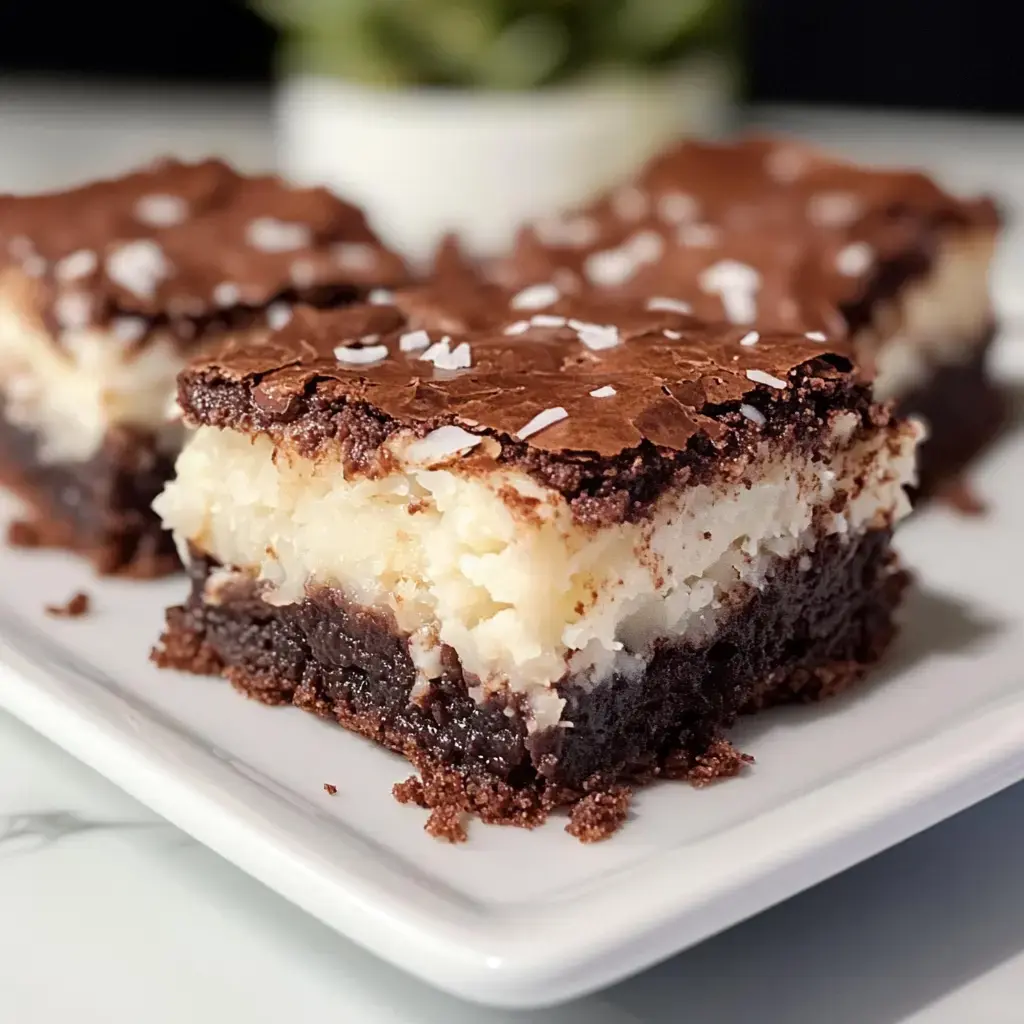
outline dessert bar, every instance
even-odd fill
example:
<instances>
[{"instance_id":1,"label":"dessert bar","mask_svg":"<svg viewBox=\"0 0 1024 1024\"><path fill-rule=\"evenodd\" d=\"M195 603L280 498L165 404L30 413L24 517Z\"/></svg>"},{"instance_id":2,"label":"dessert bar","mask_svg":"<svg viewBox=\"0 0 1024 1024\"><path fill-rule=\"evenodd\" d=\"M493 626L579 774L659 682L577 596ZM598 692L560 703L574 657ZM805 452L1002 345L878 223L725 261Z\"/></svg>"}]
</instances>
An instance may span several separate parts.
<instances>
[{"instance_id":1,"label":"dessert bar","mask_svg":"<svg viewBox=\"0 0 1024 1024\"><path fill-rule=\"evenodd\" d=\"M597 838L602 810L618 813L617 784L653 772L691 773L701 779L736 767L722 735L742 709L833 692L857 678L886 646L903 580L890 547L890 531L905 511L919 429L875 402L840 345L812 337L705 323L652 303L566 298L548 284L512 294L491 287L487 314L418 291L415 316L392 305L360 305L334 311L299 310L284 329L247 345L231 339L193 361L179 378L179 403L193 432L156 507L186 556L193 586L185 604L171 609L154 659L164 666L225 675L238 689L269 703L295 703L405 754L423 773L414 795L441 815L469 810L490 821L536 824L557 803L581 801L584 837ZM446 333L421 325L448 322Z\"/></svg>"},{"instance_id":2,"label":"dessert bar","mask_svg":"<svg viewBox=\"0 0 1024 1024\"><path fill-rule=\"evenodd\" d=\"M986 373L985 358L994 330L987 275L999 226L999 216L990 199L960 201L920 173L870 168L846 163L792 141L753 138L734 144L683 143L654 159L635 179L584 208L528 226L520 234L513 257L501 267L501 280L516 285L551 281L564 291L598 290L645 299L736 324L788 330L818 330L850 334L859 361L876 369L876 395L924 418L931 434L922 451L922 487L952 476L998 430L1004 405Z\"/></svg>"},{"instance_id":3,"label":"dessert bar","mask_svg":"<svg viewBox=\"0 0 1024 1024\"><path fill-rule=\"evenodd\" d=\"M189 352L227 332L257 333L286 319L295 300L330 305L366 296L372 287L404 281L402 261L381 247L359 211L322 190L292 190L273 177L244 177L221 162L190 164L164 162L134 174L57 194L0 197L0 478L29 500L35 520L18 529L22 541L68 546L89 555L99 571L154 575L174 567L173 546L150 509L181 445L182 429L169 413L177 375Z\"/></svg>"}]
</instances>

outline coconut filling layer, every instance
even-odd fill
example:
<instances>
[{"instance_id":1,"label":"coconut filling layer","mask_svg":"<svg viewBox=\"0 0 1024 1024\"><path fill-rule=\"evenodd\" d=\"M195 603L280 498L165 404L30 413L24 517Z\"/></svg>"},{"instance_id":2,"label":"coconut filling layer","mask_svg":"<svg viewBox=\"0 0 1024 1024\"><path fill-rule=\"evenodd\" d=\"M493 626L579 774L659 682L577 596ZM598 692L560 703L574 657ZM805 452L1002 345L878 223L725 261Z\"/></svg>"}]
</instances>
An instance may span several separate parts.
<instances>
[{"instance_id":1,"label":"coconut filling layer","mask_svg":"<svg viewBox=\"0 0 1024 1024\"><path fill-rule=\"evenodd\" d=\"M991 324L993 316L989 290L989 274L996 238L991 230L951 233L939 247L929 273L923 278L906 285L891 301L876 303L871 324L860 331L855 339L859 351L875 352L875 398L880 401L896 399L926 386L936 367L966 364L973 359Z\"/></svg>"},{"instance_id":2,"label":"coconut filling layer","mask_svg":"<svg viewBox=\"0 0 1024 1024\"><path fill-rule=\"evenodd\" d=\"M503 687L528 696L535 729L557 724L564 703L552 686L571 672L577 682L598 684L614 672L641 673L658 642L667 637L700 643L752 588L764 587L775 562L812 550L821 533L851 536L891 522L909 510L902 486L912 478L917 429L909 424L847 442L857 418L844 412L834 418L830 444L817 461L763 444L738 475L711 486L690 486L663 496L647 521L589 529L575 522L566 500L515 469L459 470L459 450L440 458L432 439L448 430L468 446L480 440L456 428L442 428L426 441L394 440L397 470L380 479L345 478L341 463L327 458L311 461L273 444L269 438L208 427L198 428L177 461L177 475L153 506L180 544L188 541L223 564L265 580L264 599L275 605L301 601L309 584L337 588L351 602L392 612L398 628L407 633L421 693L441 674L440 644L455 650L478 700ZM828 506L844 490L849 495L837 511ZM451 434L440 447L452 449Z\"/></svg>"},{"instance_id":3,"label":"coconut filling layer","mask_svg":"<svg viewBox=\"0 0 1024 1024\"><path fill-rule=\"evenodd\" d=\"M56 340L40 319L30 300L31 287L10 271L0 276L0 387L7 421L36 436L38 460L47 463L84 462L98 453L111 426L124 425L158 434L163 450L172 451L180 446L181 425L168 423L169 405L175 394L176 376L185 362L171 338L151 334L140 348L135 346L147 330L144 320L120 317L107 328L71 326L73 310L63 310L67 325Z\"/></svg>"}]
</instances>

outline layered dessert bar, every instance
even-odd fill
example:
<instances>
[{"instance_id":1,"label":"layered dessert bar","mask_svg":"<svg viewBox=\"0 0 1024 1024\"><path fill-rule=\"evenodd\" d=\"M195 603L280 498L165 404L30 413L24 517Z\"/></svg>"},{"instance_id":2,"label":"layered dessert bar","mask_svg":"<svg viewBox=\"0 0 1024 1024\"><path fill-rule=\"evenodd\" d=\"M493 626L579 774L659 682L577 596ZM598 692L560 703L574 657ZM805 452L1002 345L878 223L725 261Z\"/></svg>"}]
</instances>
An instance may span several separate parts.
<instances>
[{"instance_id":1,"label":"layered dessert bar","mask_svg":"<svg viewBox=\"0 0 1024 1024\"><path fill-rule=\"evenodd\" d=\"M190 164L164 162L134 174L57 194L0 197L0 478L27 498L35 517L16 534L26 542L65 545L89 555L99 571L155 575L175 565L173 547L149 507L170 472L181 442L182 426L169 415L177 375L190 352L230 331L250 336L286 319L294 301L331 305L366 296L372 287L404 281L402 262L380 245L358 210L321 190L294 190L273 177L243 177L221 162Z\"/></svg>"},{"instance_id":2,"label":"layered dessert bar","mask_svg":"<svg viewBox=\"0 0 1024 1024\"><path fill-rule=\"evenodd\" d=\"M667 770L705 779L736 767L722 734L743 709L837 691L859 676L887 645L903 579L890 548L891 529L904 513L919 429L875 402L842 347L810 337L704 323L652 304L568 299L551 286L491 295L490 325L453 334L414 325L442 319L454 324L456 303L440 301L432 314L421 291L413 321L396 306L356 306L334 312L299 310L287 327L254 345L230 341L192 362L179 378L179 402L193 433L156 508L186 555L192 586L186 603L172 609L154 659L165 666L226 676L239 690L269 703L293 703L370 737L409 758L423 774L414 796L435 810L434 825L468 810L490 821L535 824L555 805L576 802L579 834L596 839L626 780Z\"/></svg>"},{"instance_id":3,"label":"layered dessert bar","mask_svg":"<svg viewBox=\"0 0 1024 1024\"><path fill-rule=\"evenodd\" d=\"M985 360L994 329L987 277L1000 221L992 201L956 199L920 173L869 168L843 162L796 142L754 138L734 144L683 143L654 159L635 179L584 208L525 227L500 276L509 284L553 282L564 291L596 290L678 306L704 317L757 327L849 333L859 360L876 369L876 396L898 401L901 411L920 415L931 434L922 451L922 487L954 474L998 430L1004 405L986 373Z\"/></svg>"}]
</instances>

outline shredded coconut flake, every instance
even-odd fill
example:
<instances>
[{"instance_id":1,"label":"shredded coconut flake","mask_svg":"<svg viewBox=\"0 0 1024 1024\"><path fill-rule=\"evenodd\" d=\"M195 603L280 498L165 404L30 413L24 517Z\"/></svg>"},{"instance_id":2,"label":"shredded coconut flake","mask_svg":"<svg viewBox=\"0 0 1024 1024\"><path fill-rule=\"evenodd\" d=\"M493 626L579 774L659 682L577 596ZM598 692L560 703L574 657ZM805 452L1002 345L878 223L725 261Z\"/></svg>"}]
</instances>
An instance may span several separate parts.
<instances>
[{"instance_id":1,"label":"shredded coconut flake","mask_svg":"<svg viewBox=\"0 0 1024 1024\"><path fill-rule=\"evenodd\" d=\"M75 292L65 292L57 296L54 307L56 319L64 329L77 329L86 327L91 322L92 312L92 303L88 296Z\"/></svg>"},{"instance_id":2,"label":"shredded coconut flake","mask_svg":"<svg viewBox=\"0 0 1024 1024\"><path fill-rule=\"evenodd\" d=\"M565 317L558 316L547 314L538 314L531 317L530 325L534 327L553 328L557 328L565 326L567 321Z\"/></svg>"},{"instance_id":3,"label":"shredded coconut flake","mask_svg":"<svg viewBox=\"0 0 1024 1024\"><path fill-rule=\"evenodd\" d=\"M823 342L827 341L827 337L825 333L820 331L811 331L805 333L805 338L817 342Z\"/></svg>"},{"instance_id":4,"label":"shredded coconut flake","mask_svg":"<svg viewBox=\"0 0 1024 1024\"><path fill-rule=\"evenodd\" d=\"M140 298L151 299L155 296L158 286L170 273L171 267L159 245L152 240L140 239L120 246L112 251L106 258L106 273L114 283Z\"/></svg>"},{"instance_id":5,"label":"shredded coconut flake","mask_svg":"<svg viewBox=\"0 0 1024 1024\"><path fill-rule=\"evenodd\" d=\"M168 228L182 223L189 217L189 207L184 198L171 194L156 193L143 196L136 202L134 209L135 219L141 223L154 228Z\"/></svg>"},{"instance_id":6,"label":"shredded coconut flake","mask_svg":"<svg viewBox=\"0 0 1024 1024\"><path fill-rule=\"evenodd\" d=\"M290 274L293 284L300 289L305 289L313 286L317 278L317 272L316 267L313 262L307 259L300 259L293 262L290 268Z\"/></svg>"},{"instance_id":7,"label":"shredded coconut flake","mask_svg":"<svg viewBox=\"0 0 1024 1024\"><path fill-rule=\"evenodd\" d=\"M670 329L664 329L662 333L668 340L679 340L683 337L682 332Z\"/></svg>"},{"instance_id":8,"label":"shredded coconut flake","mask_svg":"<svg viewBox=\"0 0 1024 1024\"><path fill-rule=\"evenodd\" d=\"M454 425L447 425L438 428L408 446L405 453L406 459L413 463L424 465L434 465L454 455L462 455L481 443L482 438Z\"/></svg>"},{"instance_id":9,"label":"shredded coconut flake","mask_svg":"<svg viewBox=\"0 0 1024 1024\"><path fill-rule=\"evenodd\" d=\"M518 310L533 310L545 308L559 301L561 295L558 289L551 283L542 283L527 287L514 296L510 302L510 308Z\"/></svg>"},{"instance_id":10,"label":"shredded coconut flake","mask_svg":"<svg viewBox=\"0 0 1024 1024\"><path fill-rule=\"evenodd\" d=\"M802 176L808 166L809 162L807 155L802 150L792 147L784 147L769 152L765 158L765 169L769 176L775 181L782 184L792 183Z\"/></svg>"},{"instance_id":11,"label":"shredded coconut flake","mask_svg":"<svg viewBox=\"0 0 1024 1024\"><path fill-rule=\"evenodd\" d=\"M633 277L639 267L631 253L624 248L616 248L590 254L585 260L584 272L592 284L601 287L612 287L623 284Z\"/></svg>"},{"instance_id":12,"label":"shredded coconut flake","mask_svg":"<svg viewBox=\"0 0 1024 1024\"><path fill-rule=\"evenodd\" d=\"M399 347L400 351L406 353L423 350L430 346L430 339L427 331L422 329L402 334L399 338Z\"/></svg>"},{"instance_id":13,"label":"shredded coconut flake","mask_svg":"<svg viewBox=\"0 0 1024 1024\"><path fill-rule=\"evenodd\" d=\"M783 389L788 386L787 381L763 371L755 369L748 369L745 374L750 381L772 387L778 389Z\"/></svg>"},{"instance_id":14,"label":"shredded coconut flake","mask_svg":"<svg viewBox=\"0 0 1024 1024\"><path fill-rule=\"evenodd\" d=\"M617 328L613 325L603 325L571 320L567 324L576 331L580 342L591 351L600 351L618 346L622 342Z\"/></svg>"},{"instance_id":15,"label":"shredded coconut flake","mask_svg":"<svg viewBox=\"0 0 1024 1024\"><path fill-rule=\"evenodd\" d=\"M925 417L918 415L910 415L908 418L909 423L913 426L918 440L923 441L927 440L931 433L931 428L930 423Z\"/></svg>"},{"instance_id":16,"label":"shredded coconut flake","mask_svg":"<svg viewBox=\"0 0 1024 1024\"><path fill-rule=\"evenodd\" d=\"M757 316L756 295L760 287L761 279L759 272L749 265L733 260L722 260L707 268L700 276L699 282L701 289L710 294L717 294L721 299L727 319L734 324L745 324L753 322Z\"/></svg>"},{"instance_id":17,"label":"shredded coconut flake","mask_svg":"<svg viewBox=\"0 0 1024 1024\"><path fill-rule=\"evenodd\" d=\"M620 188L614 193L611 199L611 206L616 216L621 220L632 222L638 221L645 217L648 211L648 197L636 186L628 185Z\"/></svg>"},{"instance_id":18,"label":"shredded coconut flake","mask_svg":"<svg viewBox=\"0 0 1024 1024\"><path fill-rule=\"evenodd\" d=\"M585 261L584 272L592 284L601 287L614 287L625 283L633 278L642 265L655 262L659 259L664 250L664 239L656 231L648 230L639 232L619 247L591 254Z\"/></svg>"},{"instance_id":19,"label":"shredded coconut flake","mask_svg":"<svg viewBox=\"0 0 1024 1024\"><path fill-rule=\"evenodd\" d=\"M749 347L756 345L760 339L760 334L756 331L750 331L739 340L740 346Z\"/></svg>"},{"instance_id":20,"label":"shredded coconut flake","mask_svg":"<svg viewBox=\"0 0 1024 1024\"><path fill-rule=\"evenodd\" d=\"M744 403L739 406L740 413L747 419L760 427L765 425L766 419L764 415L755 407L749 404Z\"/></svg>"},{"instance_id":21,"label":"shredded coconut flake","mask_svg":"<svg viewBox=\"0 0 1024 1024\"><path fill-rule=\"evenodd\" d=\"M388 357L388 350L386 345L370 345L363 347L353 347L339 346L334 349L335 358L342 363L352 365L367 365L383 361ZM375 341L377 336L371 336Z\"/></svg>"},{"instance_id":22,"label":"shredded coconut flake","mask_svg":"<svg viewBox=\"0 0 1024 1024\"><path fill-rule=\"evenodd\" d=\"M235 306L240 302L241 296L241 290L237 284L230 282L222 282L216 286L213 292L213 298L215 303L221 307L230 307Z\"/></svg>"},{"instance_id":23,"label":"shredded coconut flake","mask_svg":"<svg viewBox=\"0 0 1024 1024\"><path fill-rule=\"evenodd\" d=\"M367 301L372 305L389 305L393 303L395 297L393 292L387 289L379 288L371 290Z\"/></svg>"},{"instance_id":24,"label":"shredded coconut flake","mask_svg":"<svg viewBox=\"0 0 1024 1024\"><path fill-rule=\"evenodd\" d=\"M267 322L271 329L276 330L280 330L289 323L292 318L293 312L291 307L287 303L281 302L272 304L267 310Z\"/></svg>"},{"instance_id":25,"label":"shredded coconut flake","mask_svg":"<svg viewBox=\"0 0 1024 1024\"><path fill-rule=\"evenodd\" d=\"M565 218L555 217L542 219L534 224L534 230L538 238L546 245L555 247L562 246L570 248L583 248L593 243L599 237L599 225L589 217L578 216Z\"/></svg>"},{"instance_id":26,"label":"shredded coconut flake","mask_svg":"<svg viewBox=\"0 0 1024 1024\"><path fill-rule=\"evenodd\" d=\"M22 236L14 236L8 241L7 245L8 251L13 258L19 260L23 260L35 254L35 250L32 241L28 237Z\"/></svg>"},{"instance_id":27,"label":"shredded coconut flake","mask_svg":"<svg viewBox=\"0 0 1024 1024\"><path fill-rule=\"evenodd\" d=\"M309 247L312 243L312 234L308 226L304 224L287 222L271 217L257 217L249 223L246 230L246 239L249 245L258 250L267 253L279 253L290 252Z\"/></svg>"},{"instance_id":28,"label":"shredded coconut flake","mask_svg":"<svg viewBox=\"0 0 1024 1024\"><path fill-rule=\"evenodd\" d=\"M679 192L671 192L660 196L657 207L658 215L661 220L671 224L679 224L696 220L700 213L698 201L693 196Z\"/></svg>"},{"instance_id":29,"label":"shredded coconut flake","mask_svg":"<svg viewBox=\"0 0 1024 1024\"><path fill-rule=\"evenodd\" d=\"M174 395L168 402L164 411L164 418L166 422L171 423L179 422L183 419L184 413L176 395Z\"/></svg>"},{"instance_id":30,"label":"shredded coconut flake","mask_svg":"<svg viewBox=\"0 0 1024 1024\"><path fill-rule=\"evenodd\" d=\"M523 427L516 434L517 439L524 440L542 431L559 422L568 418L568 412L562 407L553 407L544 410L536 415Z\"/></svg>"},{"instance_id":31,"label":"shredded coconut flake","mask_svg":"<svg viewBox=\"0 0 1024 1024\"><path fill-rule=\"evenodd\" d=\"M465 342L458 344L454 349L450 349L450 338L446 336L429 347L419 358L423 361L431 362L437 369L453 371L470 368L472 364L470 345Z\"/></svg>"},{"instance_id":32,"label":"shredded coconut flake","mask_svg":"<svg viewBox=\"0 0 1024 1024\"><path fill-rule=\"evenodd\" d=\"M858 277L865 273L870 267L874 258L872 249L867 243L860 242L849 245L840 250L836 257L836 266L838 271L845 276Z\"/></svg>"},{"instance_id":33,"label":"shredded coconut flake","mask_svg":"<svg viewBox=\"0 0 1024 1024\"><path fill-rule=\"evenodd\" d=\"M589 392L590 397L597 398L607 398L614 397L617 393L616 389L610 385L605 385Z\"/></svg>"},{"instance_id":34,"label":"shredded coconut flake","mask_svg":"<svg viewBox=\"0 0 1024 1024\"><path fill-rule=\"evenodd\" d=\"M54 268L54 273L57 279L62 282L73 282L86 277L93 273L98 267L98 259L94 251L82 249L70 254L57 262Z\"/></svg>"},{"instance_id":35,"label":"shredded coconut flake","mask_svg":"<svg viewBox=\"0 0 1024 1024\"><path fill-rule=\"evenodd\" d=\"M661 256L664 250L664 238L654 230L647 230L637 234L627 243L635 259L641 263L651 263L657 261Z\"/></svg>"},{"instance_id":36,"label":"shredded coconut flake","mask_svg":"<svg viewBox=\"0 0 1024 1024\"><path fill-rule=\"evenodd\" d=\"M854 194L847 192L825 192L814 195L807 201L807 219L816 226L826 228L837 228L849 226L858 218L861 209L860 202Z\"/></svg>"},{"instance_id":37,"label":"shredded coconut flake","mask_svg":"<svg viewBox=\"0 0 1024 1024\"><path fill-rule=\"evenodd\" d=\"M373 247L364 243L340 243L332 247L332 254L338 266L345 270L359 273L372 271L377 266L377 254Z\"/></svg>"},{"instance_id":38,"label":"shredded coconut flake","mask_svg":"<svg viewBox=\"0 0 1024 1024\"><path fill-rule=\"evenodd\" d=\"M145 319L138 317L118 317L112 321L110 330L115 339L125 345L129 345L141 339L145 334L149 326Z\"/></svg>"},{"instance_id":39,"label":"shredded coconut flake","mask_svg":"<svg viewBox=\"0 0 1024 1024\"><path fill-rule=\"evenodd\" d=\"M721 236L720 230L715 226L708 224L684 224L680 229L677 236L679 243L684 247L701 249L706 248L712 248L719 244Z\"/></svg>"},{"instance_id":40,"label":"shredded coconut flake","mask_svg":"<svg viewBox=\"0 0 1024 1024\"><path fill-rule=\"evenodd\" d=\"M471 349L469 343L463 342L458 345L452 352L446 367L442 366L435 359L435 366L452 370L467 369L471 367L472 363Z\"/></svg>"},{"instance_id":41,"label":"shredded coconut flake","mask_svg":"<svg viewBox=\"0 0 1024 1024\"><path fill-rule=\"evenodd\" d=\"M532 324L528 321L517 321L505 327L503 333L507 336L517 336L526 333L530 328Z\"/></svg>"},{"instance_id":42,"label":"shredded coconut flake","mask_svg":"<svg viewBox=\"0 0 1024 1024\"><path fill-rule=\"evenodd\" d=\"M668 311L688 315L692 313L692 306L688 303L684 301L668 297L655 297L648 300L646 308L651 311Z\"/></svg>"}]
</instances>

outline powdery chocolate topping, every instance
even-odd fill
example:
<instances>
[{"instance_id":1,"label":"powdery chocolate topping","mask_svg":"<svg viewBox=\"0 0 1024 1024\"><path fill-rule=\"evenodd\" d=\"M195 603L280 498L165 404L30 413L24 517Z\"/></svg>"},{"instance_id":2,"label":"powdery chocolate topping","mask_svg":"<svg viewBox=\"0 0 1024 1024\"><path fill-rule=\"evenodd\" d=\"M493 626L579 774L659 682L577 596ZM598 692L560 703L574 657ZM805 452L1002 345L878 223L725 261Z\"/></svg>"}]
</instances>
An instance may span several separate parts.
<instances>
[{"instance_id":1,"label":"powdery chocolate topping","mask_svg":"<svg viewBox=\"0 0 1024 1024\"><path fill-rule=\"evenodd\" d=\"M0 196L0 270L12 264L39 281L58 320L72 318L74 327L105 322L116 314L145 318L205 318L231 308L260 309L280 295L309 295L325 289L351 289L361 294L373 287L404 282L408 277L402 259L385 249L370 229L361 211L323 189L293 189L276 177L246 177L216 159L190 165L169 160L117 179L97 182L68 191L34 196Z\"/></svg>"},{"instance_id":2,"label":"powdery chocolate topping","mask_svg":"<svg viewBox=\"0 0 1024 1024\"><path fill-rule=\"evenodd\" d=\"M844 347L804 336L763 333L727 326L709 326L678 312L630 302L562 297L552 289L529 289L515 294L490 288L491 325L461 331L436 329L438 319L454 324L463 316L457 295L416 291L412 315L392 305L360 305L332 312L299 308L290 324L261 343L231 339L191 364L179 378L179 401L189 422L254 432L267 431L310 455L339 444L350 471L381 472L379 448L402 428L422 437L442 426L460 427L454 447L471 449L468 460L479 454L473 440L486 435L500 442L499 460L517 463L571 499L616 496L617 508L600 512L619 518L654 496L684 469L691 475L737 447L740 438L817 436L831 409L848 408L876 421L889 413L871 406L866 383L856 379Z\"/></svg>"},{"instance_id":3,"label":"powdery chocolate topping","mask_svg":"<svg viewBox=\"0 0 1024 1024\"><path fill-rule=\"evenodd\" d=\"M823 329L833 333L857 326L866 303L899 287L907 278L926 271L939 233L952 228L997 227L999 217L989 199L964 201L947 194L925 175L911 171L871 169L843 162L797 142L756 138L731 144L682 143L653 159L636 178L586 207L529 225L520 232L513 256L494 271L499 280L514 286L549 280L568 292L596 290L649 298L659 296L683 302L704 319L782 329Z\"/></svg>"}]
</instances>

